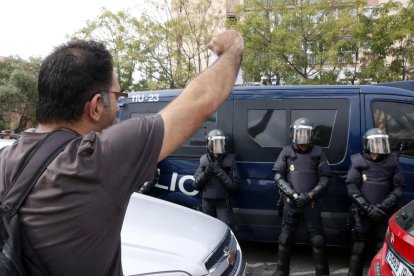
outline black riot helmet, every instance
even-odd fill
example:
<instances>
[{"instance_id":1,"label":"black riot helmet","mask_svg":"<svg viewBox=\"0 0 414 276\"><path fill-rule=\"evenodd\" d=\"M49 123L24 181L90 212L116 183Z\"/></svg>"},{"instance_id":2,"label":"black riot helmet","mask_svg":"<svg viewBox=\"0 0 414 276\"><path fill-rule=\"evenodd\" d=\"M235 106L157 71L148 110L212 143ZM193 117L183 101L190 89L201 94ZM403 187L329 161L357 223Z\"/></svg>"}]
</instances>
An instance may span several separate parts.
<instances>
[{"instance_id":1,"label":"black riot helmet","mask_svg":"<svg viewBox=\"0 0 414 276\"><path fill-rule=\"evenodd\" d=\"M213 154L223 154L227 152L228 142L228 137L226 136L225 135L223 131L219 129L212 129L208 134L206 138L206 145L208 152L209 152Z\"/></svg>"},{"instance_id":2,"label":"black riot helmet","mask_svg":"<svg viewBox=\"0 0 414 276\"><path fill-rule=\"evenodd\" d=\"M314 129L313 124L310 119L304 118L300 118L296 120L295 120L293 124L290 127L290 134L291 142L295 144L309 144L312 142L313 136L313 131Z\"/></svg>"},{"instance_id":3,"label":"black riot helmet","mask_svg":"<svg viewBox=\"0 0 414 276\"><path fill-rule=\"evenodd\" d=\"M368 153L387 154L391 152L389 143L388 136L384 130L377 128L372 128L365 133L363 137L364 145L364 151Z\"/></svg>"}]
</instances>

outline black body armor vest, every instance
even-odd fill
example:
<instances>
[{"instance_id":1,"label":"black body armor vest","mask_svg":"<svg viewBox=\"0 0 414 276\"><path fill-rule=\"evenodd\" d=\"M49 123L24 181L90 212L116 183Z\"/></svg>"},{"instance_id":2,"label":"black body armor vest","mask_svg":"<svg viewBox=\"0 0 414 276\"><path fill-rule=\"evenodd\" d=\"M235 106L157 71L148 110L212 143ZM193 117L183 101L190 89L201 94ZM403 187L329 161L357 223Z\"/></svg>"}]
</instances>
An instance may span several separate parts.
<instances>
[{"instance_id":1,"label":"black body armor vest","mask_svg":"<svg viewBox=\"0 0 414 276\"><path fill-rule=\"evenodd\" d=\"M206 182L203 188L202 193L202 197L206 199L228 199L230 196L230 192L226 189L225 185L221 182L220 178L213 174ZM220 165L224 172L229 175L230 171L232 165L235 160L235 154L227 154L220 160ZM210 155L206 154L201 157L200 162L200 166L206 168L209 164L209 156Z\"/></svg>"},{"instance_id":2,"label":"black body armor vest","mask_svg":"<svg viewBox=\"0 0 414 276\"><path fill-rule=\"evenodd\" d=\"M356 154L351 157L352 165L360 175L349 176L350 179L360 178L362 183L360 189L365 198L372 204L381 203L391 191L393 188L393 181L395 168L398 166L398 157L394 154L390 154L380 161L375 161L365 158L360 154Z\"/></svg>"},{"instance_id":3,"label":"black body armor vest","mask_svg":"<svg viewBox=\"0 0 414 276\"><path fill-rule=\"evenodd\" d=\"M295 191L300 192L309 192L318 184L319 176L329 173L329 167L318 168L322 153L322 148L318 146L313 146L308 152L302 153L296 152L291 145L283 147L281 154L283 158L278 158L278 160L275 164L273 170L279 172L286 173L287 180L292 186ZM321 169L326 171L318 171Z\"/></svg>"}]
</instances>

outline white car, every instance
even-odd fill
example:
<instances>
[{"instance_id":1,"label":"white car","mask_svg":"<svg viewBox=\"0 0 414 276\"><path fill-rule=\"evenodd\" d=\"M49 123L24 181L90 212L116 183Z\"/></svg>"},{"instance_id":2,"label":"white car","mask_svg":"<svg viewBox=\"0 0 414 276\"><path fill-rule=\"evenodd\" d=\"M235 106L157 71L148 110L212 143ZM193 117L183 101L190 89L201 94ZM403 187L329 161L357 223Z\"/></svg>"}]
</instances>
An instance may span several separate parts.
<instances>
[{"instance_id":1,"label":"white car","mask_svg":"<svg viewBox=\"0 0 414 276\"><path fill-rule=\"evenodd\" d=\"M14 141L15 143L15 140L1 139L0 140L0 148L2 148L6 146L11 145Z\"/></svg>"},{"instance_id":2,"label":"white car","mask_svg":"<svg viewBox=\"0 0 414 276\"><path fill-rule=\"evenodd\" d=\"M0 133L0 149L4 147L12 144L17 140L21 137L20 136L16 134L6 134ZM7 136L7 139L3 139L6 138Z\"/></svg>"},{"instance_id":3,"label":"white car","mask_svg":"<svg viewBox=\"0 0 414 276\"><path fill-rule=\"evenodd\" d=\"M140 194L134 193L131 198L125 217L121 234L122 244L122 262L124 275L156 275L175 276L189 275L193 276L204 275L244 275L245 263L241 249L236 238L227 225L216 219L197 211L155 198Z\"/></svg>"}]
</instances>

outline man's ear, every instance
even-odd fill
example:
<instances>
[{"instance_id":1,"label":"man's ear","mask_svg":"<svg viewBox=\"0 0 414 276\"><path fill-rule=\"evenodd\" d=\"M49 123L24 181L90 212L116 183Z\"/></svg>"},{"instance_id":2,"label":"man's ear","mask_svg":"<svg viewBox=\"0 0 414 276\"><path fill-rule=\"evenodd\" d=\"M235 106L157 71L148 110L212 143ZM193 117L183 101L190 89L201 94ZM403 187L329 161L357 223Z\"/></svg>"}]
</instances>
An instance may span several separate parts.
<instances>
[{"instance_id":1,"label":"man's ear","mask_svg":"<svg viewBox=\"0 0 414 276\"><path fill-rule=\"evenodd\" d=\"M90 119L95 122L99 121L100 118L104 107L103 106L103 99L102 95L98 93L99 94L95 94L91 100L85 105L85 114L87 114Z\"/></svg>"}]
</instances>

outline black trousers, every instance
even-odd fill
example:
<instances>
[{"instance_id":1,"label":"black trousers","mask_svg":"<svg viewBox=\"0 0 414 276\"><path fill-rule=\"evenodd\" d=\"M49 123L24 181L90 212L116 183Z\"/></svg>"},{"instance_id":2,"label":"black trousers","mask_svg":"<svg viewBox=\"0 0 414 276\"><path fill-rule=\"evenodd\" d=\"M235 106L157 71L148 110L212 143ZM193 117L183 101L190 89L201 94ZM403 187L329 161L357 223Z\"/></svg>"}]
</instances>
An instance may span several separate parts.
<instances>
[{"instance_id":1,"label":"black trousers","mask_svg":"<svg viewBox=\"0 0 414 276\"><path fill-rule=\"evenodd\" d=\"M301 220L303 219L310 236L310 243L312 247L312 250L315 267L315 275L329 275L329 269L328 260L326 252L325 241L321 216L321 210L318 202L312 202L302 207L297 207L295 204L286 202L283 209L282 230L279 239L277 266L277 270L275 275L282 276L289 275L290 269L291 248L295 240L295 236Z\"/></svg>"},{"instance_id":2,"label":"black trousers","mask_svg":"<svg viewBox=\"0 0 414 276\"><path fill-rule=\"evenodd\" d=\"M234 224L233 211L229 199L207 199L203 198L202 201L202 209L203 213L207 214L220 220L227 224L230 228L233 228Z\"/></svg>"},{"instance_id":3,"label":"black trousers","mask_svg":"<svg viewBox=\"0 0 414 276\"><path fill-rule=\"evenodd\" d=\"M361 276L363 273L363 269L365 260L371 259L381 246L384 239L389 219L394 212L395 209L387 211L385 216L378 221L374 221L367 216L356 213L354 217L355 221L355 224L352 230L354 240L350 259L348 275L351 276Z\"/></svg>"}]
</instances>

